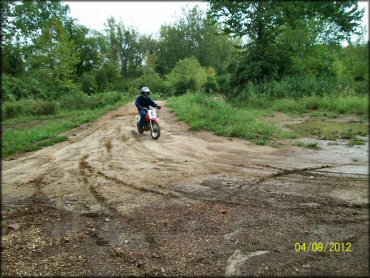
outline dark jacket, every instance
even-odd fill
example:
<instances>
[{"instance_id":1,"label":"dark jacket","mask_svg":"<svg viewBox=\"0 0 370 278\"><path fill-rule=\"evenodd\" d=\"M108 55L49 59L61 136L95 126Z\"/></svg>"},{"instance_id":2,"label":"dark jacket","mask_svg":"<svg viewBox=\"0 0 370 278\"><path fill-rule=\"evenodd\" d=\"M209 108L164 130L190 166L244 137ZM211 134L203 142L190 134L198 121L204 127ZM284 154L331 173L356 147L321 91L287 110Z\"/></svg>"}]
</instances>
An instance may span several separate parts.
<instances>
[{"instance_id":1,"label":"dark jacket","mask_svg":"<svg viewBox=\"0 0 370 278\"><path fill-rule=\"evenodd\" d=\"M144 107L148 109L149 109L149 106L151 106L156 108L158 106L150 97L146 98L144 96L140 96L136 99L135 104L136 106L139 110L139 106Z\"/></svg>"}]
</instances>

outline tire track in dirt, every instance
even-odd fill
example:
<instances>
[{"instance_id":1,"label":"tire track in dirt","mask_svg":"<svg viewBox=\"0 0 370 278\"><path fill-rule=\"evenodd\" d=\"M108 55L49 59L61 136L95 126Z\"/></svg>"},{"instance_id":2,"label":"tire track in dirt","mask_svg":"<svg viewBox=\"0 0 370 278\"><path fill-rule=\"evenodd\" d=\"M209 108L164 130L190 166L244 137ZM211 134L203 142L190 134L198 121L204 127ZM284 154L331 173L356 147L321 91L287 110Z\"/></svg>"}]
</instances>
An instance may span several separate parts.
<instances>
[{"instance_id":1,"label":"tire track in dirt","mask_svg":"<svg viewBox=\"0 0 370 278\"><path fill-rule=\"evenodd\" d=\"M325 165L321 165L323 166L313 167L309 167L301 169L284 169L275 167L271 167L269 168L281 170L277 173L273 174L269 176L264 177L258 180L255 184L256 185L257 185L269 179L273 179L279 177L288 175L293 174L299 174L320 169L330 168L335 166ZM269 167L267 164L266 167Z\"/></svg>"},{"instance_id":2,"label":"tire track in dirt","mask_svg":"<svg viewBox=\"0 0 370 278\"><path fill-rule=\"evenodd\" d=\"M94 173L94 168L90 166L86 160L88 157L88 155L84 155L86 156L81 157L79 164L80 174L84 183L88 188L93 197L104 207L108 209L111 213L115 214L119 214L118 213L117 209L109 204L108 199L103 196L97 189L93 184L89 183L88 175L84 172L87 170L92 176Z\"/></svg>"},{"instance_id":3,"label":"tire track in dirt","mask_svg":"<svg viewBox=\"0 0 370 278\"><path fill-rule=\"evenodd\" d=\"M71 140L28 155L29 162L36 161L39 169L30 168L26 165L17 170L32 174L36 170L42 173L47 173L52 166L55 171L61 173L67 169L73 170L77 163L76 170L79 174L87 191L101 204L115 212L115 208L107 203L112 196L119 195L119 187L112 189L109 185L99 187L94 184L94 179L100 177L107 181L139 192L176 199L216 202L233 205L242 203L231 201L225 194L216 198L201 196L194 192L187 190L186 179L193 185L195 179L204 180L208 179L219 173L229 176L235 176L246 180L245 188L253 185L257 187L268 180L295 173L297 174L330 167L328 164L316 163L313 156L312 161L300 160L299 155L286 148L277 149L269 147L262 147L253 145L243 140L216 136L208 132L189 132L187 124L179 123L174 115L164 106L159 116L162 128L162 137L157 141L151 140L149 133L139 134L135 129L135 123L134 116L136 112L134 106L130 104L123 107L104 116L98 121L76 129L70 133L76 134ZM70 183L68 187L58 186L65 191L63 196L68 196L70 192L81 187L77 179L71 173L65 182ZM52 188L59 180L51 178L47 178L49 195L59 187ZM278 164L282 161L289 161L297 169L287 169ZM4 179L15 176L9 165ZM172 183L177 185L180 181L184 188L168 185ZM92 162L94 166L88 163L86 153ZM16 161L11 161L10 165L16 165ZM85 200L77 200L83 204ZM198 181L198 187L203 185ZM105 190L110 190L109 195ZM26 160L20 157L20 161ZM245 189L241 185L240 190Z\"/></svg>"},{"instance_id":4,"label":"tire track in dirt","mask_svg":"<svg viewBox=\"0 0 370 278\"><path fill-rule=\"evenodd\" d=\"M363 262L368 260L366 240L368 209L366 180L349 177L345 179L309 172L346 164L350 159L343 163L317 156L318 152L292 147L273 148L266 146L256 146L244 140L217 136L207 132L191 132L160 102L163 107L159 116L162 131L160 140L154 141L147 132L140 134L135 129L135 106L131 103L107 114L98 121L73 130L73 139L5 162L3 199L8 207L15 200L28 205L30 195L51 201L54 212L45 211L28 218L26 213L16 216L25 219L19 232L32 231L35 223L44 231L46 239L55 228L59 234L67 236L85 231L90 235L73 242L63 241L30 257L28 251L23 251L21 260L22 244L6 246L7 274L19 273L20 266L29 272L28 262L39 263L39 254L52 257L64 251L67 256L56 266L67 265L70 255L76 255L71 265L77 269L65 268L69 277L88 269L88 276L99 276L108 269L112 275L167 275L172 276L225 275L230 256L239 257L237 272L244 276L269 276L276 274L283 276L294 266L305 275L316 275L301 265L309 263L318 274L327 273L328 265L334 270L339 266L348 274L355 270L359 277L365 273ZM357 240L356 251L344 258L337 256L338 261L315 254L295 254L292 242L315 240ZM245 257L257 250L270 251L263 256ZM14 219L8 218L5 227L8 234L14 233L7 227ZM79 261L79 255L89 254L86 263ZM44 265L39 264L33 274L40 274ZM33 202L37 209L46 204ZM61 274L57 268L52 274ZM104 262L108 253L109 263ZM271 269L265 269L267 261Z\"/></svg>"},{"instance_id":5,"label":"tire track in dirt","mask_svg":"<svg viewBox=\"0 0 370 278\"><path fill-rule=\"evenodd\" d=\"M88 153L94 164L93 168L87 161L87 155L78 161L79 172L84 183L88 190L100 204L112 211L117 210L108 204L110 196L105 194L106 187L98 187L93 183L97 176L116 184L137 191L177 199L187 199L214 202L219 202L232 205L242 205L242 202L230 201L229 197L224 195L217 198L201 196L178 187L168 187L170 183L189 178L193 180L197 177L201 180L206 179L216 173L232 174L248 180L244 186L240 186L240 190L253 186L257 186L269 180L292 174L297 174L332 167L328 165L323 165L312 167L299 167L301 163L295 164L297 158L282 150L255 146L247 144L243 140L218 137L206 132L194 133L188 132L186 125L179 124L168 110L163 109L164 118L167 122L162 123L164 142L151 140L148 134L138 134L135 130L131 107L126 112L126 107L122 107L119 113L115 112L105 116L100 120L81 132L70 142L63 145L57 145L50 148L58 149L59 153L68 153L69 149L78 150L78 153ZM264 154L260 157L261 150L269 155L268 159L281 160L281 155L286 159L291 159L297 169L286 169L273 164L261 163L266 155ZM73 161L76 151L61 160L57 158L50 159L42 149L39 156L35 153L34 157L48 159L56 170L62 171L64 160ZM122 172L122 166L129 181L106 173L105 166L109 164L109 172L114 173L117 168L117 173ZM259 173L251 184L250 180L255 174L253 172ZM245 162L248 157L252 158L246 166ZM126 126L125 122L130 122L133 126ZM48 178L49 183L56 182ZM271 174L271 170L279 172ZM232 155L227 155L231 151ZM114 153L112 150L115 145ZM38 164L43 167L42 163Z\"/></svg>"}]
</instances>

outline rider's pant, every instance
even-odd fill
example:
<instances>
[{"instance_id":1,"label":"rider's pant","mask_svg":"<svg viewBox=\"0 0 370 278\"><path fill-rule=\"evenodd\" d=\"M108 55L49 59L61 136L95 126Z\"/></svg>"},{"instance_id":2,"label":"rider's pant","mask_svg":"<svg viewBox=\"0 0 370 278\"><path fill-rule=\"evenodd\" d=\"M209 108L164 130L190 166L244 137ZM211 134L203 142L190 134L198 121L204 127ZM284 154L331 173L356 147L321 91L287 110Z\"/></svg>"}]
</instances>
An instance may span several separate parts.
<instances>
[{"instance_id":1,"label":"rider's pant","mask_svg":"<svg viewBox=\"0 0 370 278\"><path fill-rule=\"evenodd\" d=\"M142 108L139 112L140 116L140 119L139 124L142 126L144 126L147 113L147 110L143 109Z\"/></svg>"}]
</instances>

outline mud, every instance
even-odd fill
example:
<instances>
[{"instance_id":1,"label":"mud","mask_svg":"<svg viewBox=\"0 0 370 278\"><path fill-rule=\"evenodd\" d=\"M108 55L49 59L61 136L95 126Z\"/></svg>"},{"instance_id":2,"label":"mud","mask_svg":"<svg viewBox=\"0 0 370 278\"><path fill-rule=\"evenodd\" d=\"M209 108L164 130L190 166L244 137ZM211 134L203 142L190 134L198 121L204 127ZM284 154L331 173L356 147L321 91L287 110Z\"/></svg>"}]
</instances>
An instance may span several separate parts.
<instances>
[{"instance_id":1,"label":"mud","mask_svg":"<svg viewBox=\"0 0 370 278\"><path fill-rule=\"evenodd\" d=\"M70 140L3 162L2 181L3 275L63 275L107 276L144 275L193 276L197 275L310 276L369 276L368 231L368 154L367 145L360 147L361 151L353 153L341 145L329 145L319 151L287 146L280 148L255 145L245 140L215 136L207 132L190 132L187 125L178 121L165 106L159 113L162 131L159 141L152 140L148 133L140 134L135 130L135 111L133 103L107 114L100 121L76 129L68 133ZM352 243L351 252L295 252L296 242L335 242Z\"/></svg>"}]
</instances>

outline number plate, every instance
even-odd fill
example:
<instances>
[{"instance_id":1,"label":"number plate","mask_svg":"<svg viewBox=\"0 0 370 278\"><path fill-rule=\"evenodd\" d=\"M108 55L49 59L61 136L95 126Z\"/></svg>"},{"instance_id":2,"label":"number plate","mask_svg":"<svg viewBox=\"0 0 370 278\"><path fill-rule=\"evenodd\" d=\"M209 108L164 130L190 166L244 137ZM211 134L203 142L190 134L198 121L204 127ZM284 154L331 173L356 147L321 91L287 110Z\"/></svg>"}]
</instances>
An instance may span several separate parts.
<instances>
[{"instance_id":1,"label":"number plate","mask_svg":"<svg viewBox=\"0 0 370 278\"><path fill-rule=\"evenodd\" d=\"M149 115L149 118L152 119L157 117L157 115L156 111L152 110L150 110L148 111Z\"/></svg>"}]
</instances>

